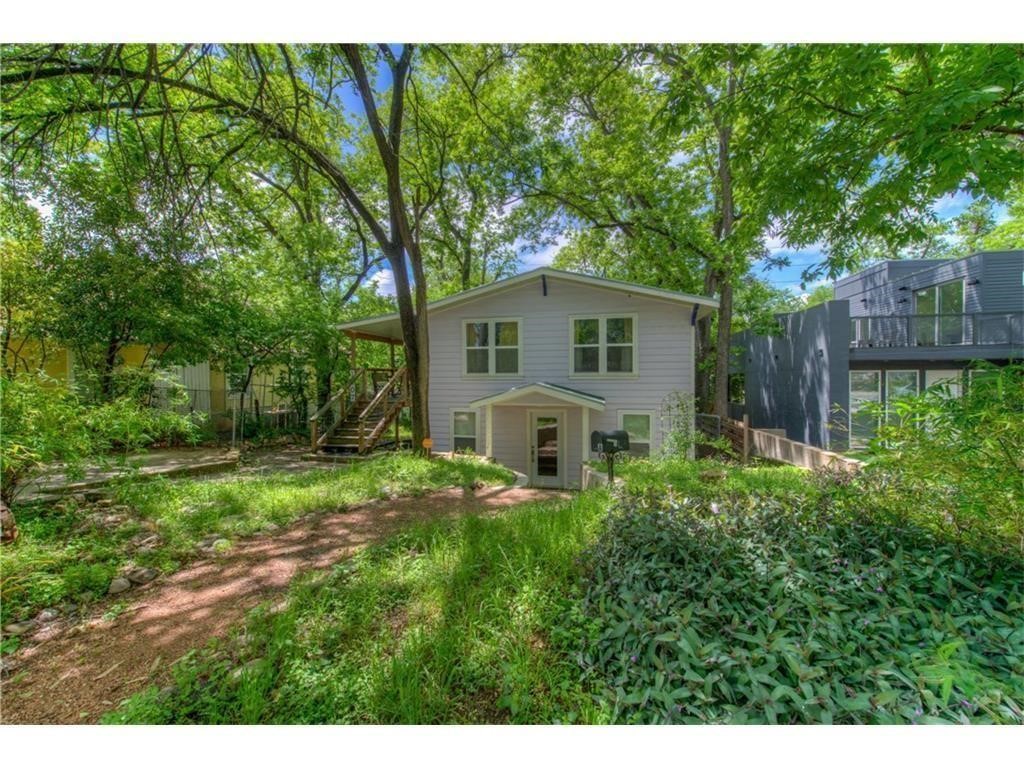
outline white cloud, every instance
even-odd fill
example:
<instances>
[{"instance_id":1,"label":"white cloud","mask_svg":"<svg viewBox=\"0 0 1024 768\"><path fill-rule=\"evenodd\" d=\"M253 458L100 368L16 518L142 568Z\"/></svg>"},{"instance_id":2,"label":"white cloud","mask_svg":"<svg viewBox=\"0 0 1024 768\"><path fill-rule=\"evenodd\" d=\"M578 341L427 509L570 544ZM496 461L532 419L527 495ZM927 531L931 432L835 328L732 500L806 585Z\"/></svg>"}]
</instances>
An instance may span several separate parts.
<instances>
[{"instance_id":1,"label":"white cloud","mask_svg":"<svg viewBox=\"0 0 1024 768\"><path fill-rule=\"evenodd\" d=\"M554 243L543 248L534 253L520 253L519 259L521 266L521 271L527 271L544 266L550 266L559 250L567 244L569 235L563 234L557 237Z\"/></svg>"},{"instance_id":2,"label":"white cloud","mask_svg":"<svg viewBox=\"0 0 1024 768\"><path fill-rule=\"evenodd\" d=\"M962 191L958 191L939 198L931 205L931 209L936 216L941 219L947 219L956 216L964 211L972 202L973 198L969 193Z\"/></svg>"},{"instance_id":3,"label":"white cloud","mask_svg":"<svg viewBox=\"0 0 1024 768\"><path fill-rule=\"evenodd\" d=\"M383 296L395 296L396 293L393 270L386 269L382 269L370 276L369 281L375 288L377 294Z\"/></svg>"},{"instance_id":4,"label":"white cloud","mask_svg":"<svg viewBox=\"0 0 1024 768\"><path fill-rule=\"evenodd\" d=\"M40 214L43 219L50 219L52 212L52 205L49 204L30 195L27 199L28 204L36 209Z\"/></svg>"}]
</instances>

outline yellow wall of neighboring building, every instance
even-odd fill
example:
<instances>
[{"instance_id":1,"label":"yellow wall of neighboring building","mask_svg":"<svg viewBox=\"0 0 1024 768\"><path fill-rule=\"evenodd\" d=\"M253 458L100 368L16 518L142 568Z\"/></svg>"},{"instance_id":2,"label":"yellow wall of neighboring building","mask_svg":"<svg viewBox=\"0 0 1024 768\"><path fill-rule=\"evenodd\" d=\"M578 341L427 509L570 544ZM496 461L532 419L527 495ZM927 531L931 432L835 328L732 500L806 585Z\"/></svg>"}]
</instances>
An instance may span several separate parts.
<instances>
[{"instance_id":1,"label":"yellow wall of neighboring building","mask_svg":"<svg viewBox=\"0 0 1024 768\"><path fill-rule=\"evenodd\" d=\"M211 366L210 375L211 401L211 410L214 412L223 412L227 410L226 395L226 378L224 372Z\"/></svg>"},{"instance_id":2,"label":"yellow wall of neighboring building","mask_svg":"<svg viewBox=\"0 0 1024 768\"><path fill-rule=\"evenodd\" d=\"M280 372L285 370L285 366L275 366L254 374L247 400L251 408L254 399L259 400L260 408L264 410L289 405L286 399L272 390ZM70 351L55 345L46 345L46 354L43 369L47 376L59 381L73 380L73 363ZM227 378L223 370L211 363L209 370L209 382L203 389L208 387L210 395L210 412L221 413L229 411L232 406L227 394ZM18 371L33 371L38 368L43 349L38 341L28 340L23 344L15 339L10 345L13 351L8 354L8 361L13 362L18 359ZM145 345L128 345L120 351L122 365L136 367L153 358L153 350Z\"/></svg>"},{"instance_id":3,"label":"yellow wall of neighboring building","mask_svg":"<svg viewBox=\"0 0 1024 768\"><path fill-rule=\"evenodd\" d=\"M44 346L37 341L29 339L24 341L15 339L11 341L7 355L7 365L15 367L18 372L38 370L42 360L42 370L47 376L62 381L68 378L70 359L70 354L66 349L53 345L46 345L44 358Z\"/></svg>"}]
</instances>

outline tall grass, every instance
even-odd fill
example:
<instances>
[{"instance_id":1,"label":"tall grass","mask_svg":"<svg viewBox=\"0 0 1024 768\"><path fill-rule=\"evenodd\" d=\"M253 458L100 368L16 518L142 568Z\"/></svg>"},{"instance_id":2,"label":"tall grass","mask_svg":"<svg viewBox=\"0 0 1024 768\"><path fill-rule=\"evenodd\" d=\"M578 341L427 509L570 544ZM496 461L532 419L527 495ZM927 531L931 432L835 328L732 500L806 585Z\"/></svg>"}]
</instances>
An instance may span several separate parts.
<instances>
[{"instance_id":1,"label":"tall grass","mask_svg":"<svg viewBox=\"0 0 1024 768\"><path fill-rule=\"evenodd\" d=\"M261 476L234 474L222 479L156 480L144 481L129 476L114 490L113 507L98 509L69 499L59 503L28 506L18 510L21 535L15 544L3 548L0 606L3 621L25 617L40 609L63 601L80 602L103 596L116 572L130 566L156 567L170 572L197 554L197 546L205 537L218 536L230 540L288 524L311 512L340 511L352 505L376 499L423 494L443 487L510 483L514 474L500 466L469 460L428 460L407 454L393 454L358 463L296 474L273 473ZM158 545L142 553L130 545L135 537L155 533L160 537ZM113 513L123 519L112 526L101 519Z\"/></svg>"},{"instance_id":2,"label":"tall grass","mask_svg":"<svg viewBox=\"0 0 1024 768\"><path fill-rule=\"evenodd\" d=\"M176 667L174 693L152 689L130 699L107 718L107 722L188 723L421 723L599 721L606 718L581 687L578 667L563 638L551 631L572 601L578 574L577 556L591 543L608 501L604 492L590 492L571 499L523 505L496 517L477 517L417 527L336 567L327 577L312 578L296 585L286 608L279 613L255 612L241 639L215 644Z\"/></svg>"}]
</instances>

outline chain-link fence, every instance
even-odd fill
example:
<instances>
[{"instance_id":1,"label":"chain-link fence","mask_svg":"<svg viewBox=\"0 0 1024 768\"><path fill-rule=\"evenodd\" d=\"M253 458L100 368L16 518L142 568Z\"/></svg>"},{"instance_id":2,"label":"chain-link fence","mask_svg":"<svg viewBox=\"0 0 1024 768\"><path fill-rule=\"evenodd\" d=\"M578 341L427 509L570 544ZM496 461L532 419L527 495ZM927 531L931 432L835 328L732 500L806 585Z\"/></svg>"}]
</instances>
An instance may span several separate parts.
<instances>
[{"instance_id":1,"label":"chain-link fence","mask_svg":"<svg viewBox=\"0 0 1024 768\"><path fill-rule=\"evenodd\" d=\"M156 387L153 405L183 413L193 413L202 416L205 431L213 438L234 444L268 432L303 432L308 429L308 416L300 413L292 403L275 391L272 383L252 383L244 393L239 391L166 385Z\"/></svg>"}]
</instances>

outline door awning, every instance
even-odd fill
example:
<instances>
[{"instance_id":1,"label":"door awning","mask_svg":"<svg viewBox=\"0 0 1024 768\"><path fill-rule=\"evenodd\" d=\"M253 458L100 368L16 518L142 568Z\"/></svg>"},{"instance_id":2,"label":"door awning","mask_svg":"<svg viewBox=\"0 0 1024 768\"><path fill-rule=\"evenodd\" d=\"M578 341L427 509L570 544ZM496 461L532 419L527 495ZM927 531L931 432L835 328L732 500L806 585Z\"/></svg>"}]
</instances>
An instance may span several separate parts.
<instances>
[{"instance_id":1,"label":"door awning","mask_svg":"<svg viewBox=\"0 0 1024 768\"><path fill-rule=\"evenodd\" d=\"M491 405L544 405L548 403L530 402L531 398L541 395L563 402L592 409L598 411L605 411L605 398L570 388L545 382L536 382L526 385L514 387L502 392L480 398L471 402L469 407L476 408Z\"/></svg>"}]
</instances>

